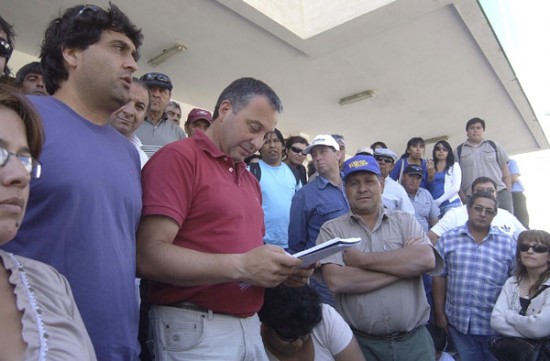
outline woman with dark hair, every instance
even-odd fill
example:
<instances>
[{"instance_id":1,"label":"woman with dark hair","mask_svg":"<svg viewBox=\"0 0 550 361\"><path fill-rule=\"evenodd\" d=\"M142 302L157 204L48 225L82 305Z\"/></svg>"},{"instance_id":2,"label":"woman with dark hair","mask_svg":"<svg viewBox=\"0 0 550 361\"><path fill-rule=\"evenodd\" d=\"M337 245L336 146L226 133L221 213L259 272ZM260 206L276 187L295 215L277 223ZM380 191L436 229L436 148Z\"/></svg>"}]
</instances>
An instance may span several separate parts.
<instances>
[{"instance_id":1,"label":"woman with dark hair","mask_svg":"<svg viewBox=\"0 0 550 361\"><path fill-rule=\"evenodd\" d=\"M423 169L423 175L420 187L427 188L427 161L421 158L424 156L425 148L425 144L424 140L420 137L412 137L407 143L405 153L401 157L395 164L392 170L389 175L393 179L401 184L401 179L404 171L409 164L415 164L420 165Z\"/></svg>"},{"instance_id":2,"label":"woman with dark hair","mask_svg":"<svg viewBox=\"0 0 550 361\"><path fill-rule=\"evenodd\" d=\"M11 72L7 64L11 56L14 49L14 40L15 34L13 26L0 16L0 77L9 77Z\"/></svg>"},{"instance_id":3,"label":"woman with dark hair","mask_svg":"<svg viewBox=\"0 0 550 361\"><path fill-rule=\"evenodd\" d=\"M455 160L452 148L448 142L444 140L440 140L434 146L432 154L433 158L433 167L428 167L428 187L437 205L440 207L441 217L450 209L456 207L460 207L462 204L458 194L460 190L461 180L462 175L460 165Z\"/></svg>"},{"instance_id":4,"label":"woman with dark hair","mask_svg":"<svg viewBox=\"0 0 550 361\"><path fill-rule=\"evenodd\" d=\"M333 307L321 302L317 291L308 286L292 287L281 285L274 288L266 289L263 306L258 313L261 323L261 334L269 361L285 360L324 361L330 360L343 361L365 361L364 357L356 340L349 326Z\"/></svg>"},{"instance_id":5,"label":"woman with dark hair","mask_svg":"<svg viewBox=\"0 0 550 361\"><path fill-rule=\"evenodd\" d=\"M300 180L302 185L307 184L307 172L305 167L303 163L306 158L306 154L303 154L303 150L309 145L308 141L304 138L300 136L291 136L286 140L285 153L283 156L283 160L288 166L293 168L297 170L300 176Z\"/></svg>"},{"instance_id":6,"label":"woman with dark hair","mask_svg":"<svg viewBox=\"0 0 550 361\"><path fill-rule=\"evenodd\" d=\"M0 360L96 360L94 350L74 300L68 281L53 268L45 264L0 250L0 336ZM0 178L0 246L4 245L15 237L24 215L29 195L29 185L31 178L40 178L41 164L36 160L40 155L44 140L44 134L39 116L23 95L13 88L6 86L0 86Z\"/></svg>"},{"instance_id":7,"label":"woman with dark hair","mask_svg":"<svg viewBox=\"0 0 550 361\"><path fill-rule=\"evenodd\" d=\"M495 305L491 317L491 327L500 334L507 336L533 339L537 339L550 336L550 233L540 230L528 230L521 233L518 238L516 255L517 263L516 275L507 280Z\"/></svg>"}]
</instances>

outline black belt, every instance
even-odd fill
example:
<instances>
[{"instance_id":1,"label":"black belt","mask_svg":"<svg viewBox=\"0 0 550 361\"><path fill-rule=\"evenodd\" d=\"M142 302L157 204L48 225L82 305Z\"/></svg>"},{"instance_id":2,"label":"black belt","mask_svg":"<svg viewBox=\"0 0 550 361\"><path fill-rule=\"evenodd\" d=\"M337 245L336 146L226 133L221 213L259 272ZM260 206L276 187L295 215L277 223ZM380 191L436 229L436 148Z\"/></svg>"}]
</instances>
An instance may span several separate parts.
<instances>
[{"instance_id":1,"label":"black belt","mask_svg":"<svg viewBox=\"0 0 550 361\"><path fill-rule=\"evenodd\" d=\"M172 307L189 310L206 313L210 312L214 313L218 313L211 310L201 307L190 302L180 302L178 303L170 304L165 306L167 306Z\"/></svg>"},{"instance_id":2,"label":"black belt","mask_svg":"<svg viewBox=\"0 0 550 361\"><path fill-rule=\"evenodd\" d=\"M401 341L405 340L414 334L418 331L425 326L419 326L414 329L410 331L406 332L402 332L394 333L383 335L373 335L367 334L359 330L352 328L353 332L366 338L375 340L388 341Z\"/></svg>"}]
</instances>

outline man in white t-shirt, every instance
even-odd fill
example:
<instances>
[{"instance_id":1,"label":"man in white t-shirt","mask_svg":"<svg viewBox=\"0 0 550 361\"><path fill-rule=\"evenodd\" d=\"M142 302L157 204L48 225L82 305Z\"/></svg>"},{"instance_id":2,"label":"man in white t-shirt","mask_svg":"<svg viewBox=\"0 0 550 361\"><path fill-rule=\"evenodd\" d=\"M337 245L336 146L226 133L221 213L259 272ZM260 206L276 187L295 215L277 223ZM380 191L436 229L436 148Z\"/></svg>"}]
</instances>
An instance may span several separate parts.
<instances>
[{"instance_id":1,"label":"man in white t-shirt","mask_svg":"<svg viewBox=\"0 0 550 361\"><path fill-rule=\"evenodd\" d=\"M428 236L434 244L443 233L466 223L468 219L466 205L450 209L428 233ZM497 214L490 225L498 227L502 231L509 235L516 240L521 232L527 230L516 217L505 209L498 208ZM472 194L480 191L484 191L490 193L496 198L496 182L488 177L479 177L472 183Z\"/></svg>"}]
</instances>

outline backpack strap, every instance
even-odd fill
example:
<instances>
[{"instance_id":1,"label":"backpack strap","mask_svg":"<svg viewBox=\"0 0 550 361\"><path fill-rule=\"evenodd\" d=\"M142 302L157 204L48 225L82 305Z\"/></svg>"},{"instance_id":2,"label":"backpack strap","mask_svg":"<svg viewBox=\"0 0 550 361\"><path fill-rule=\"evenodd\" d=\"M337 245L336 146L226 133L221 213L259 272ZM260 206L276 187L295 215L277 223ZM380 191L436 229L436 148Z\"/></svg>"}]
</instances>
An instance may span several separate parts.
<instances>
[{"instance_id":1,"label":"backpack strap","mask_svg":"<svg viewBox=\"0 0 550 361\"><path fill-rule=\"evenodd\" d=\"M497 147L494 141L490 140L487 140L487 142L494 150L495 151L497 164L499 164L498 152Z\"/></svg>"},{"instance_id":2,"label":"backpack strap","mask_svg":"<svg viewBox=\"0 0 550 361\"><path fill-rule=\"evenodd\" d=\"M287 166L292 172L296 180L296 185L297 187L300 183L301 179L300 180L300 175L297 169L293 167L287 165ZM282 163L285 164L287 163Z\"/></svg>"},{"instance_id":3,"label":"backpack strap","mask_svg":"<svg viewBox=\"0 0 550 361\"><path fill-rule=\"evenodd\" d=\"M250 163L249 167L249 171L255 176L258 181L259 182L261 178L261 169L259 164L257 163Z\"/></svg>"}]
</instances>

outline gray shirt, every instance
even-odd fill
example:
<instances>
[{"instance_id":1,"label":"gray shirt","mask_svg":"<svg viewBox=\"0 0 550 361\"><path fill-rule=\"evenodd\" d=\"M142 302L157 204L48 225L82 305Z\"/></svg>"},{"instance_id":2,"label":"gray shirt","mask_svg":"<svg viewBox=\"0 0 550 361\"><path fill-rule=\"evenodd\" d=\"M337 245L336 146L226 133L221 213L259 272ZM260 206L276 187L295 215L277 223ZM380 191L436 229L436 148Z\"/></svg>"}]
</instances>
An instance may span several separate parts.
<instances>
[{"instance_id":1,"label":"gray shirt","mask_svg":"<svg viewBox=\"0 0 550 361\"><path fill-rule=\"evenodd\" d=\"M507 167L507 163L509 158L501 145L495 142L496 150L492 147L490 143L484 140L479 144L475 145L466 140L463 144L458 161L462 171L462 175L461 190L467 195L471 195L471 185L476 178L483 176L489 177L497 183L497 192L506 188L503 178L502 167ZM458 157L458 147L456 153Z\"/></svg>"},{"instance_id":2,"label":"gray shirt","mask_svg":"<svg viewBox=\"0 0 550 361\"><path fill-rule=\"evenodd\" d=\"M346 321L354 328L368 334L375 335L384 335L400 332L407 332L427 322L429 317L430 307L427 301L421 276L403 279L380 289L366 293L354 294L336 294L336 304L338 310ZM360 243L354 247L364 252L383 252L402 248L407 238L415 236L421 236L425 244L431 246L434 251L436 262L436 269L432 272L436 274L442 269L443 261L440 255L434 248L413 215L399 211L392 211L380 207L379 217L373 231L370 231L360 217L350 213L325 223L321 229L318 239L317 244L323 243L337 237L344 238L357 237L361 238ZM322 264L331 263L345 267L341 252L321 260Z\"/></svg>"},{"instance_id":3,"label":"gray shirt","mask_svg":"<svg viewBox=\"0 0 550 361\"><path fill-rule=\"evenodd\" d=\"M186 138L186 136L182 128L172 121L171 121L166 118L155 124L151 120L147 115L144 121L140 127L135 131L135 135L141 140L142 144L141 149L146 153L149 158L159 149L163 146L169 143Z\"/></svg>"}]
</instances>

